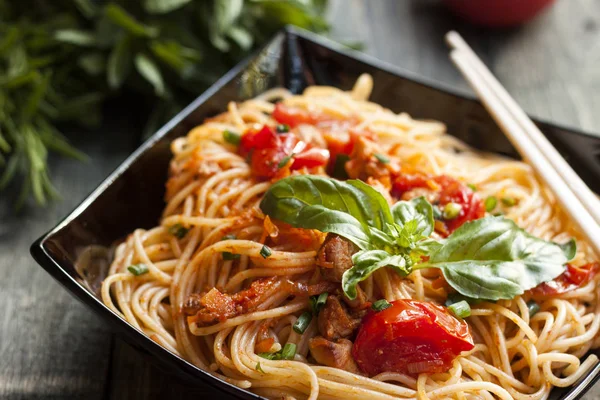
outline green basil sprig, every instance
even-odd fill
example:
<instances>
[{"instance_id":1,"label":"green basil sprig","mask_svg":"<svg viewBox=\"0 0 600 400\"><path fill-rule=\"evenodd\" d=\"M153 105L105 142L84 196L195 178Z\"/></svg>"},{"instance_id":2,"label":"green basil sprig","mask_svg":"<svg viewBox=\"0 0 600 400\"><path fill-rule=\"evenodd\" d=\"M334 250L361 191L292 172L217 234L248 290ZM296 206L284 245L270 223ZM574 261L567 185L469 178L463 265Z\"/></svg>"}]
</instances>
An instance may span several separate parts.
<instances>
[{"instance_id":1,"label":"green basil sprig","mask_svg":"<svg viewBox=\"0 0 600 400\"><path fill-rule=\"evenodd\" d=\"M270 187L260 205L264 214L297 227L334 233L356 244L361 250L352 256L353 267L345 272L342 279L342 288L350 299L356 298L356 286L379 268L390 267L403 277L418 269L439 267L450 286L465 297L476 300L489 300L510 299L542 283L553 279L564 272L566 263L575 256L576 246L574 241L561 245L534 237L520 228L512 221L503 217L488 217L465 223L443 241L427 237L434 231L433 207L422 197L396 203L391 209L383 196L369 185L357 180L341 181L318 176L303 175L284 178Z\"/></svg>"}]
</instances>

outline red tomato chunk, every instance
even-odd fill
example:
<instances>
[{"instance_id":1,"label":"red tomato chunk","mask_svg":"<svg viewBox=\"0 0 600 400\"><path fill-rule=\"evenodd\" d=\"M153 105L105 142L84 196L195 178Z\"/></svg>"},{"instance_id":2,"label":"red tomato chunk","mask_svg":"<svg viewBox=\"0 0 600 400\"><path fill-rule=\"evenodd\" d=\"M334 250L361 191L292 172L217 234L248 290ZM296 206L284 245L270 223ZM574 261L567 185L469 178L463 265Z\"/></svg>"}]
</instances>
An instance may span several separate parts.
<instances>
[{"instance_id":1,"label":"red tomato chunk","mask_svg":"<svg viewBox=\"0 0 600 400\"><path fill-rule=\"evenodd\" d=\"M360 369L371 376L384 372L397 372L406 374L435 373L447 371L451 366L453 361L461 352L471 350L474 346L467 323L454 317L444 308L431 303L412 300L398 300L391 303L391 307L378 312L371 311L363 320L353 347L352 354Z\"/></svg>"},{"instance_id":2,"label":"red tomato chunk","mask_svg":"<svg viewBox=\"0 0 600 400\"><path fill-rule=\"evenodd\" d=\"M272 117L281 124L285 124L292 128L302 124L315 125L318 121L320 119L307 111L301 108L295 107L290 107L286 106L281 103L277 103L273 112Z\"/></svg>"},{"instance_id":3,"label":"red tomato chunk","mask_svg":"<svg viewBox=\"0 0 600 400\"><path fill-rule=\"evenodd\" d=\"M576 289L586 284L591 281L600 269L600 263L594 262L578 267L568 264L565 272L553 280L548 282L543 283L531 290L532 295L545 296L550 296L563 294Z\"/></svg>"},{"instance_id":4,"label":"red tomato chunk","mask_svg":"<svg viewBox=\"0 0 600 400\"><path fill-rule=\"evenodd\" d=\"M277 134L273 128L266 125L259 130L249 130L242 137L238 151L240 155L247 157L253 174L260 179L269 179L274 177L280 168L287 167L289 164L284 162L285 157L290 157L294 160L289 167L292 171L303 168L311 168L328 165L329 157L329 152L323 149L313 148L300 140L292 133ZM279 165L283 162L286 165Z\"/></svg>"},{"instance_id":5,"label":"red tomato chunk","mask_svg":"<svg viewBox=\"0 0 600 400\"><path fill-rule=\"evenodd\" d=\"M476 193L466 185L455 179L444 175L432 177L420 174L404 174L397 177L393 184L392 193L396 197L405 199L412 198L411 193L414 193L414 197L421 195L425 196L427 200L443 209L446 204L453 203L460 205L460 211L456 217L451 219L440 221L443 223L441 231L437 229L439 234L446 235L451 233L466 222L478 219L485 216L485 207L483 202Z\"/></svg>"}]
</instances>

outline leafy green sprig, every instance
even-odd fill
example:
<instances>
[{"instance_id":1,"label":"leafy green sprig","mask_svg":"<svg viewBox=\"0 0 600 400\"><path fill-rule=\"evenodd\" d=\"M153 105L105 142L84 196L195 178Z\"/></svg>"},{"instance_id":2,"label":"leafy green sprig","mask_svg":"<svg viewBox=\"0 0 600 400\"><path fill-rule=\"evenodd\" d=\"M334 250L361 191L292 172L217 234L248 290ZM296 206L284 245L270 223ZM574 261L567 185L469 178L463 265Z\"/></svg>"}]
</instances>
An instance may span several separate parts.
<instances>
[{"instance_id":1,"label":"leafy green sprig","mask_svg":"<svg viewBox=\"0 0 600 400\"><path fill-rule=\"evenodd\" d=\"M432 206L422 197L407 201L401 201L390 207L382 195L369 185L357 180L341 181L317 176L303 175L285 178L272 185L261 202L260 207L264 214L297 227L337 234L354 243L360 250L352 256L353 267L345 272L342 279L342 288L350 299L356 298L356 286L379 268L391 268L404 277L418 269L439 268L450 286L467 299L488 300L511 299L540 284L553 279L564 272L566 263L575 256L576 248L574 240L561 245L534 237L520 228L511 220L501 217L489 217L467 222L445 239L436 240L430 237L434 226Z\"/></svg>"},{"instance_id":2,"label":"leafy green sprig","mask_svg":"<svg viewBox=\"0 0 600 400\"><path fill-rule=\"evenodd\" d=\"M207 0L203 1L181 0L51 0L0 0L0 190L7 188L11 182L23 178L18 199L20 205L32 195L40 206L58 195L53 187L47 163L48 153L52 152L82 160L87 158L70 145L57 127L65 121L96 127L101 120L101 107L105 99L125 91L139 95L139 103L153 103L145 133L151 133L168 118L203 91L228 69L286 24L291 24L315 31L324 31L328 27L323 17L326 0Z\"/></svg>"}]
</instances>

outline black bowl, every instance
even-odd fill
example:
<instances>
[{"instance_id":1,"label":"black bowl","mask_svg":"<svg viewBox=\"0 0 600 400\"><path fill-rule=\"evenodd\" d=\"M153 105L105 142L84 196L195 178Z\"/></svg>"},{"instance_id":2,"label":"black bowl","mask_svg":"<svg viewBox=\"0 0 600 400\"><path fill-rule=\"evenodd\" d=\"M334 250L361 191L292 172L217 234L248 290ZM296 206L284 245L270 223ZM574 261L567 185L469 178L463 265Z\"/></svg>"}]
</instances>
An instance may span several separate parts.
<instances>
[{"instance_id":1,"label":"black bowl","mask_svg":"<svg viewBox=\"0 0 600 400\"><path fill-rule=\"evenodd\" d=\"M477 148L514 157L518 155L478 100L454 92L437 83L427 81L408 72L358 53L349 51L334 43L300 30L288 28L277 35L252 57L235 67L149 139L127 159L63 221L32 245L31 252L36 261L69 291L103 318L133 346L147 354L166 370L188 381L201 381L244 399L261 398L256 395L219 380L166 350L127 323L103 304L95 292L107 266L106 252L98 251L88 262L87 268L83 270L76 265L83 251L93 245L97 249L105 249L137 228L149 228L156 225L164 205L163 197L170 155L169 144L175 138L183 135L206 118L225 110L229 101L248 99L272 87L283 86L298 94L308 85L329 85L349 90L361 72L373 75L375 86L370 99L397 112L404 111L419 119L433 119L445 122L450 133ZM600 138L543 122L535 122L592 189L600 193ZM582 380L571 388L553 390L551 398L569 400L580 398L600 377L600 365L596 365Z\"/></svg>"}]
</instances>

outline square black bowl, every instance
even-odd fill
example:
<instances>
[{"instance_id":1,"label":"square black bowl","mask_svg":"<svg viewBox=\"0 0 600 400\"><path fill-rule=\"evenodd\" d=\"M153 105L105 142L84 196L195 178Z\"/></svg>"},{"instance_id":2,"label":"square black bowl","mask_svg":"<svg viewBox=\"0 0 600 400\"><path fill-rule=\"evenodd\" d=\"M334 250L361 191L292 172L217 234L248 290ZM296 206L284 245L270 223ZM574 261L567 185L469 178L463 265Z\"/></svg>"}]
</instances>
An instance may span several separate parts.
<instances>
[{"instance_id":1,"label":"square black bowl","mask_svg":"<svg viewBox=\"0 0 600 400\"><path fill-rule=\"evenodd\" d=\"M360 73L372 74L375 83L371 100L396 112L405 111L416 119L435 119L445 123L450 133L477 148L518 158L518 155L478 100L460 95L436 83L426 81L408 72L355 52L350 52L336 44L306 32L289 27L277 35L252 57L235 67L163 127L129 157L63 221L32 245L31 252L36 261L70 292L102 317L132 345L147 354L166 370L188 381L202 382L245 399L261 397L219 380L166 350L123 320L104 305L96 294L98 283L106 272L108 260L102 251L95 251L88 268L84 271L76 265L85 248L105 249L137 228L149 228L156 225L164 205L163 197L170 155L169 144L173 139L183 135L206 118L225 110L229 101L251 98L272 87L281 86L299 94L308 85L329 85L349 90ZM600 138L538 121L540 128L592 189L600 193ZM572 387L553 391L551 398L569 400L580 398L600 377L600 365L596 365L582 380Z\"/></svg>"}]
</instances>

